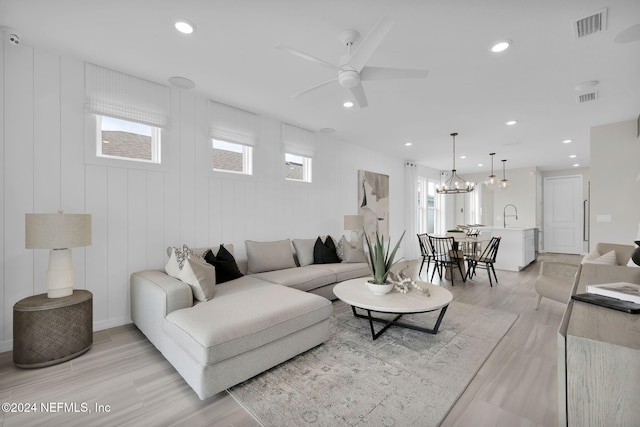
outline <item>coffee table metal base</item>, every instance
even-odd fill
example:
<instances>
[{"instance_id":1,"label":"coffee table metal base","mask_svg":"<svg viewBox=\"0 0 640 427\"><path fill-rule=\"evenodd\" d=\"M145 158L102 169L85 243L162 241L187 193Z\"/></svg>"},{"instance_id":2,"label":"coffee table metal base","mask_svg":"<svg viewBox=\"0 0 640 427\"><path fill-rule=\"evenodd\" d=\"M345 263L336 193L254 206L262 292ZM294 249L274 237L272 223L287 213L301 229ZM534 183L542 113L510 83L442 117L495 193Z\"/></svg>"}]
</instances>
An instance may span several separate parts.
<instances>
[{"instance_id":1,"label":"coffee table metal base","mask_svg":"<svg viewBox=\"0 0 640 427\"><path fill-rule=\"evenodd\" d=\"M356 312L356 307L352 305L352 311L355 317L369 320L370 327L373 341L375 340L380 336L391 326L397 326L432 334L436 334L438 330L448 306L448 305L441 308L437 321L432 329L426 328L410 324L398 322L404 314L418 314L416 313L391 313L359 308L362 310L366 311L367 315ZM393 319L383 319L371 316L372 311L380 313L397 314ZM373 324L374 320L375 322L386 323L378 332L375 332Z\"/></svg>"}]
</instances>

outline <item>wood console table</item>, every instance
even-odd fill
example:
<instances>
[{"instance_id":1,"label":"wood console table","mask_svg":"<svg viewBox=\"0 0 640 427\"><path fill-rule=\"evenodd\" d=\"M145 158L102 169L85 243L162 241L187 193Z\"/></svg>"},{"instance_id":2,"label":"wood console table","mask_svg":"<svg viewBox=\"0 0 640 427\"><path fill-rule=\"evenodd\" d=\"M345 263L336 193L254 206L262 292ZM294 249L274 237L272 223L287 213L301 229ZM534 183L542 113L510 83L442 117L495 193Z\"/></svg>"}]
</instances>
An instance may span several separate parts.
<instances>
[{"instance_id":1,"label":"wood console table","mask_svg":"<svg viewBox=\"0 0 640 427\"><path fill-rule=\"evenodd\" d=\"M15 365L22 368L35 368L53 365L72 359L88 351L91 347L93 338L92 293L85 290L75 290L71 296L59 298L47 298L47 294L41 294L25 298L17 302L13 308L13 357Z\"/></svg>"}]
</instances>

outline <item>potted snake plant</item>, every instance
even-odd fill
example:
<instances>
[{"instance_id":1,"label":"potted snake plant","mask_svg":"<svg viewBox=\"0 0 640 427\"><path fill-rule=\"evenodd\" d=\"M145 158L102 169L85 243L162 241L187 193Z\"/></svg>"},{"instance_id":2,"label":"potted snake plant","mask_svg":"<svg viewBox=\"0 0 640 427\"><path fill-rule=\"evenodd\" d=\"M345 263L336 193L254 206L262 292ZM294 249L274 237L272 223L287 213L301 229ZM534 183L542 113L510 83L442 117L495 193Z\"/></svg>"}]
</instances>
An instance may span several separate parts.
<instances>
[{"instance_id":1,"label":"potted snake plant","mask_svg":"<svg viewBox=\"0 0 640 427\"><path fill-rule=\"evenodd\" d=\"M373 277L368 284L370 290L375 294L385 294L391 291L394 285L391 283L387 283L387 278L391 269L396 263L394 260L398 249L406 231L402 233L402 235L391 252L390 251L391 246L390 239L386 246L383 237L376 231L373 243L365 233L365 238L368 250L367 261Z\"/></svg>"}]
</instances>

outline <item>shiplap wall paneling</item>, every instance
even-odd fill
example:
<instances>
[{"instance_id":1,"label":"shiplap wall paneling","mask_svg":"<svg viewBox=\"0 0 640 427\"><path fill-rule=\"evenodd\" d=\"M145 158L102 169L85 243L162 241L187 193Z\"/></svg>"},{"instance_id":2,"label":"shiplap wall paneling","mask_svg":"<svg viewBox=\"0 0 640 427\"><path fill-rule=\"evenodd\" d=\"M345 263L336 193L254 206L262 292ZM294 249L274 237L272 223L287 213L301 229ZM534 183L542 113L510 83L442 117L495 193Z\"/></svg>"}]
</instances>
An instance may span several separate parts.
<instances>
[{"instance_id":1,"label":"shiplap wall paneling","mask_svg":"<svg viewBox=\"0 0 640 427\"><path fill-rule=\"evenodd\" d=\"M147 171L136 169L129 169L127 172L127 223L128 233L127 252L128 258L126 274L126 281L128 286L128 278L132 272L146 270L147 268L147 258L146 254L147 244Z\"/></svg>"},{"instance_id":2,"label":"shiplap wall paneling","mask_svg":"<svg viewBox=\"0 0 640 427\"><path fill-rule=\"evenodd\" d=\"M186 243L193 246L196 239L196 218L195 211L196 189L195 184L197 171L196 164L196 142L194 125L195 109L195 102L194 97L183 92L180 92L180 111L179 115L180 125L180 144L180 187L179 195L180 217L179 228L180 226L180 243Z\"/></svg>"},{"instance_id":3,"label":"shiplap wall paneling","mask_svg":"<svg viewBox=\"0 0 640 427\"><path fill-rule=\"evenodd\" d=\"M85 210L85 167L84 162L85 156L84 125L85 121L84 102L84 61L62 57L60 62L61 76L61 103L60 107L61 151L60 157L61 161L61 208L68 213L92 213ZM84 289L86 285L85 262L85 254L86 248L74 248L72 254L74 271L76 279L75 289Z\"/></svg>"},{"instance_id":4,"label":"shiplap wall paneling","mask_svg":"<svg viewBox=\"0 0 640 427\"><path fill-rule=\"evenodd\" d=\"M166 249L169 246L181 245L180 214L180 190L181 186L180 175L181 154L180 141L181 118L180 109L180 92L174 90L171 94L171 124L169 128L162 130L162 162L166 168L163 174L163 199L164 227L163 232L164 238L164 242L158 250L163 260L163 267L167 260Z\"/></svg>"},{"instance_id":5,"label":"shiplap wall paneling","mask_svg":"<svg viewBox=\"0 0 640 427\"><path fill-rule=\"evenodd\" d=\"M34 111L33 100L33 50L14 46L5 46L4 87L6 99L14 101L5 104L5 154L4 173L6 180L5 185L4 206L5 210L4 219L5 234L4 238L5 262L4 293L4 334L7 340L12 337L13 319L12 307L18 300L34 294L34 251L25 249L25 213L33 211L33 193L34 181L33 158L34 154L33 135L33 115Z\"/></svg>"},{"instance_id":6,"label":"shiplap wall paneling","mask_svg":"<svg viewBox=\"0 0 640 427\"><path fill-rule=\"evenodd\" d=\"M212 154L211 141L209 138L209 127L208 100L202 97L194 97L194 106L195 112L192 118L194 143L194 157L193 168L195 172L195 179L193 186L195 190L194 211L194 218L196 227L195 232L195 238L192 244L196 247L203 247L209 245L209 229L208 212L209 204L207 199L208 193L208 178L212 165Z\"/></svg>"},{"instance_id":7,"label":"shiplap wall paneling","mask_svg":"<svg viewBox=\"0 0 640 427\"><path fill-rule=\"evenodd\" d=\"M109 280L109 247L108 194L108 170L107 166L86 165L86 211L92 215L92 245L86 248L86 289L93 293L93 317L96 324L108 324L109 314L108 310Z\"/></svg>"},{"instance_id":8,"label":"shiplap wall paneling","mask_svg":"<svg viewBox=\"0 0 640 427\"><path fill-rule=\"evenodd\" d=\"M5 84L4 64L5 60L5 42L0 43L0 96L4 102L0 102L0 165L2 168L2 172L0 172L0 278L3 288L0 294L0 318L3 322L0 328L0 343L9 338L5 334L5 328L4 315L6 302L5 295L6 291L5 260L5 233L4 229L5 205L5 172L6 168L5 145L5 128L4 124L5 120L5 96L5 92L4 88Z\"/></svg>"},{"instance_id":9,"label":"shiplap wall paneling","mask_svg":"<svg viewBox=\"0 0 640 427\"><path fill-rule=\"evenodd\" d=\"M234 242L223 240L222 207L223 203L220 196L222 189L222 180L218 177L209 177L207 181L208 183L208 192L207 197L208 205L207 209L208 215L208 240L212 246L221 243L232 243ZM233 247L237 254L238 248Z\"/></svg>"},{"instance_id":10,"label":"shiplap wall paneling","mask_svg":"<svg viewBox=\"0 0 640 427\"><path fill-rule=\"evenodd\" d=\"M166 232L164 209L165 202L164 195L164 177L165 173L152 171L148 171L146 175L147 184L146 195L147 210L146 213L146 247L145 251L147 258L147 268L152 269L156 269L164 267L167 258L163 249L169 246L165 244L165 230Z\"/></svg>"},{"instance_id":11,"label":"shiplap wall paneling","mask_svg":"<svg viewBox=\"0 0 640 427\"><path fill-rule=\"evenodd\" d=\"M61 142L60 115L61 104L60 93L60 57L55 55L38 50L34 50L34 99L38 100L33 104L34 138L34 155L33 160L34 166L33 213L55 213L60 207L61 198L60 185L61 172L60 167ZM48 268L48 250L34 250L34 294L46 293L46 272Z\"/></svg>"},{"instance_id":12,"label":"shiplap wall paneling","mask_svg":"<svg viewBox=\"0 0 640 427\"><path fill-rule=\"evenodd\" d=\"M107 241L108 249L107 259L108 265L108 297L107 302L108 316L111 321L128 317L129 310L128 273L127 269L128 263L128 233L132 231L128 225L128 174L126 169L109 167L107 177L107 198L108 202L107 213L107 219L108 237Z\"/></svg>"}]
</instances>

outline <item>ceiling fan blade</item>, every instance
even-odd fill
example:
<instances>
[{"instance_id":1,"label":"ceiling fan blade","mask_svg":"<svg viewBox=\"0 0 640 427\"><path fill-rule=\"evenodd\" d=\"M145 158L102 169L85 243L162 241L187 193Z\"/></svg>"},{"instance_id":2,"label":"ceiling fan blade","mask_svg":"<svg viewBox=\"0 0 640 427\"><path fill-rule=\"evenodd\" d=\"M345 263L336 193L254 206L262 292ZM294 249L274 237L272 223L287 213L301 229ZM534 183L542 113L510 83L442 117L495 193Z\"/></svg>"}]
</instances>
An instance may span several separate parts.
<instances>
[{"instance_id":1,"label":"ceiling fan blade","mask_svg":"<svg viewBox=\"0 0 640 427\"><path fill-rule=\"evenodd\" d=\"M410 69L387 68L383 67L365 67L359 72L361 81L372 80L382 80L405 79L417 79L424 78L429 74L428 70Z\"/></svg>"},{"instance_id":2,"label":"ceiling fan blade","mask_svg":"<svg viewBox=\"0 0 640 427\"><path fill-rule=\"evenodd\" d=\"M335 71L340 71L339 67L336 66L328 62L308 54L298 50L282 44L277 44L276 48L294 55L304 59L308 61L316 63L322 65L331 69Z\"/></svg>"},{"instance_id":3,"label":"ceiling fan blade","mask_svg":"<svg viewBox=\"0 0 640 427\"><path fill-rule=\"evenodd\" d=\"M307 93L317 89L335 82L337 82L338 78L334 78L330 79L314 85L296 93L292 95L292 98L296 98Z\"/></svg>"},{"instance_id":4,"label":"ceiling fan blade","mask_svg":"<svg viewBox=\"0 0 640 427\"><path fill-rule=\"evenodd\" d=\"M361 83L349 89L359 107L364 108L368 106L368 103Z\"/></svg>"},{"instance_id":5,"label":"ceiling fan blade","mask_svg":"<svg viewBox=\"0 0 640 427\"><path fill-rule=\"evenodd\" d=\"M388 33L394 22L388 17L383 17L360 44L356 51L352 55L347 64L359 72L362 70L371 56Z\"/></svg>"}]
</instances>

